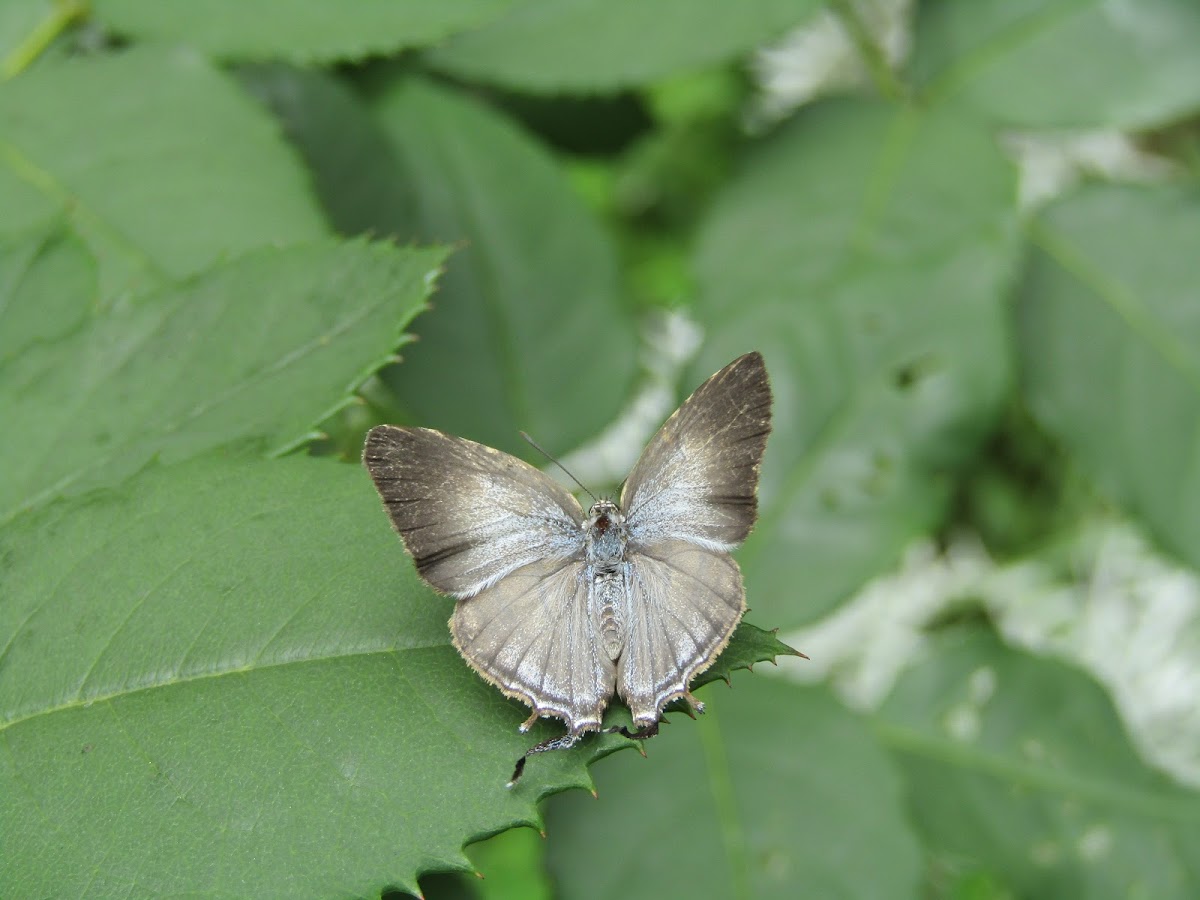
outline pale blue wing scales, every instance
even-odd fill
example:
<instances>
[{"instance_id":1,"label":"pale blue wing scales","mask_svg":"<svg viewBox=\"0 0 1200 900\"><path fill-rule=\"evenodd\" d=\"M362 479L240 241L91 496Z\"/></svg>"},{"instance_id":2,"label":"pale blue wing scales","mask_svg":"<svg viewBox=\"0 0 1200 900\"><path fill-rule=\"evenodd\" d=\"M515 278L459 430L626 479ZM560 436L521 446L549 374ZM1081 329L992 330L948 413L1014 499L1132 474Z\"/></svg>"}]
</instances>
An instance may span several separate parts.
<instances>
[{"instance_id":1,"label":"pale blue wing scales","mask_svg":"<svg viewBox=\"0 0 1200 900\"><path fill-rule=\"evenodd\" d=\"M525 462L493 448L430 429L380 425L369 432L362 457L390 517L423 578L439 591L461 598L473 595L526 565L547 559L560 561L581 556L583 550L582 511L574 497L556 482Z\"/></svg>"}]
</instances>

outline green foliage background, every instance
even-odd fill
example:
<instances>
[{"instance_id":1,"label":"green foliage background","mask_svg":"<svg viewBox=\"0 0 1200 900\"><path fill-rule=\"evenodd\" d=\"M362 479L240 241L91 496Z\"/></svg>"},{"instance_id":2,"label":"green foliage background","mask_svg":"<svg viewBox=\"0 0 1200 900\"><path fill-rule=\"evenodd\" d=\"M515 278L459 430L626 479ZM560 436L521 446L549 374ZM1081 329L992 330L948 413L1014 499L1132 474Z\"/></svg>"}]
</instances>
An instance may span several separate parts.
<instances>
[{"instance_id":1,"label":"green foliage background","mask_svg":"<svg viewBox=\"0 0 1200 900\"><path fill-rule=\"evenodd\" d=\"M8 0L0 9L0 874L0 896L565 896L1194 898L1200 891L1200 798L1138 757L1105 691L1077 668L1006 646L981 615L938 630L873 714L850 711L829 688L731 672L787 651L769 632L745 625L709 677L708 714L694 723L677 714L640 760L617 735L534 760L517 791L502 786L529 737L515 731L525 713L470 673L448 644L449 603L419 583L355 458L365 428L383 420L439 427L521 454L520 428L558 454L578 447L615 419L647 377L641 335L664 308L687 312L705 339L675 387L680 397L739 352L763 350L777 398L758 529L740 553L755 625L796 629L835 611L920 539L970 528L1001 558L1036 558L1089 520L1119 511L1185 566L1200 567L1200 375L1199 8L1190 0L925 0L913 11L911 57L893 72L863 26L864 3L831 2L874 76L869 88L808 105L769 127L746 129L755 96L746 68L755 48L824 11L816 0L477 0L335 3ZM1007 134L1115 128L1162 152L1174 168L1154 185L1082 183L1034 213L1021 204ZM970 733L946 724L967 709Z\"/></svg>"}]
</instances>

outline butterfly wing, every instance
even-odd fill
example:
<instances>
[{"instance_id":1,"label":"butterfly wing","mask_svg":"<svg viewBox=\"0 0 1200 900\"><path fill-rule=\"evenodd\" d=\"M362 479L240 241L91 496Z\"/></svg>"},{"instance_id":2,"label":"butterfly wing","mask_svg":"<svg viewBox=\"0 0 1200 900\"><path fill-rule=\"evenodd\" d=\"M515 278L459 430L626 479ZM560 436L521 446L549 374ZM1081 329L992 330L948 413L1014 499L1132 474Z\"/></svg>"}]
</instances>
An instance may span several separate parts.
<instances>
[{"instance_id":1,"label":"butterfly wing","mask_svg":"<svg viewBox=\"0 0 1200 900\"><path fill-rule=\"evenodd\" d=\"M687 541L669 540L648 547L630 558L625 648L618 663L617 690L639 727L658 721L664 706L687 692L691 678L708 667L725 647L744 610L744 590L738 564L725 552L714 552Z\"/></svg>"},{"instance_id":2,"label":"butterfly wing","mask_svg":"<svg viewBox=\"0 0 1200 900\"><path fill-rule=\"evenodd\" d=\"M770 429L771 395L763 358L757 351L738 358L710 378L671 416L646 447L627 480L620 503L627 520L631 543L649 545L669 538L689 541L714 550L730 550L746 538L757 516L756 495L759 469Z\"/></svg>"},{"instance_id":3,"label":"butterfly wing","mask_svg":"<svg viewBox=\"0 0 1200 900\"><path fill-rule=\"evenodd\" d=\"M382 425L371 429L364 446L363 459L390 517L423 578L436 589L459 598L471 597L525 566L547 560L565 561L583 553L582 509L570 493L531 465L498 450L435 430Z\"/></svg>"},{"instance_id":4,"label":"butterfly wing","mask_svg":"<svg viewBox=\"0 0 1200 900\"><path fill-rule=\"evenodd\" d=\"M537 715L557 715L565 721L571 733L597 729L615 686L616 666L600 648L589 601L593 583L585 577L586 565L579 561L543 560L519 569L477 595L458 602L450 624L455 645L475 670L505 693L530 705Z\"/></svg>"},{"instance_id":5,"label":"butterfly wing","mask_svg":"<svg viewBox=\"0 0 1200 900\"><path fill-rule=\"evenodd\" d=\"M745 608L741 571L727 553L747 537L756 517L758 473L770 428L771 394L762 355L752 352L732 362L699 387L658 431L641 456L626 483L621 502L629 535L625 648L618 665L617 690L641 726L658 720L663 706L686 693L691 679L711 664L729 640Z\"/></svg>"}]
</instances>

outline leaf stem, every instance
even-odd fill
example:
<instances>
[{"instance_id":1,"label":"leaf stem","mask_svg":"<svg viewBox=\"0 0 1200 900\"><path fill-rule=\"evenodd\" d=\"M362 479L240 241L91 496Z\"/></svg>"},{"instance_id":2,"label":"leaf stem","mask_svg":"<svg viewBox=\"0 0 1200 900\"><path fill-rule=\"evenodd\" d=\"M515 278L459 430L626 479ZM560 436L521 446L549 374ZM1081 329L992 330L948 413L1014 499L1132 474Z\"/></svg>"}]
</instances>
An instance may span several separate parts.
<instances>
[{"instance_id":1,"label":"leaf stem","mask_svg":"<svg viewBox=\"0 0 1200 900\"><path fill-rule=\"evenodd\" d=\"M1193 825L1200 821L1200 806L1170 793L1159 793L1139 786L1129 787L1065 769L1055 769L1013 759L995 750L934 737L917 729L875 718L871 724L881 743L894 752L937 762L982 777L990 777L1014 789L1082 800L1111 811L1166 822L1181 822Z\"/></svg>"},{"instance_id":2,"label":"leaf stem","mask_svg":"<svg viewBox=\"0 0 1200 900\"><path fill-rule=\"evenodd\" d=\"M899 80L889 64L883 51L878 42L864 23L852 0L833 0L829 8L840 21L862 57L870 72L876 87L884 97L897 102L906 102L909 98L909 91L907 86Z\"/></svg>"},{"instance_id":3,"label":"leaf stem","mask_svg":"<svg viewBox=\"0 0 1200 900\"><path fill-rule=\"evenodd\" d=\"M86 3L81 0L59 0L52 7L50 12L0 64L0 81L11 79L26 69L50 44L66 27L84 15L86 11Z\"/></svg>"},{"instance_id":4,"label":"leaf stem","mask_svg":"<svg viewBox=\"0 0 1200 900\"><path fill-rule=\"evenodd\" d=\"M722 837L730 867L732 896L741 900L750 900L751 895L744 834L731 781L729 764L721 736L715 703L706 701L707 711L697 722L702 748L705 756L710 788L716 809Z\"/></svg>"}]
</instances>

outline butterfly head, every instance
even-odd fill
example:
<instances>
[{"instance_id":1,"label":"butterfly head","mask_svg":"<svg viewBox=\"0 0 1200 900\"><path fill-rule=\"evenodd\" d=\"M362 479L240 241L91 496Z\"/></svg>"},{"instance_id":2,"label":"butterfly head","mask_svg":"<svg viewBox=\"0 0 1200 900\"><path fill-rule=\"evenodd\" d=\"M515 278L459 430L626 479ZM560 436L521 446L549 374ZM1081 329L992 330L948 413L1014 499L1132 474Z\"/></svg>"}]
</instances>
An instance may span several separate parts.
<instances>
[{"instance_id":1,"label":"butterfly head","mask_svg":"<svg viewBox=\"0 0 1200 900\"><path fill-rule=\"evenodd\" d=\"M605 497L594 503L589 510L588 518L584 525L589 560L602 565L619 562L623 559L626 539L625 517L615 502Z\"/></svg>"}]
</instances>

